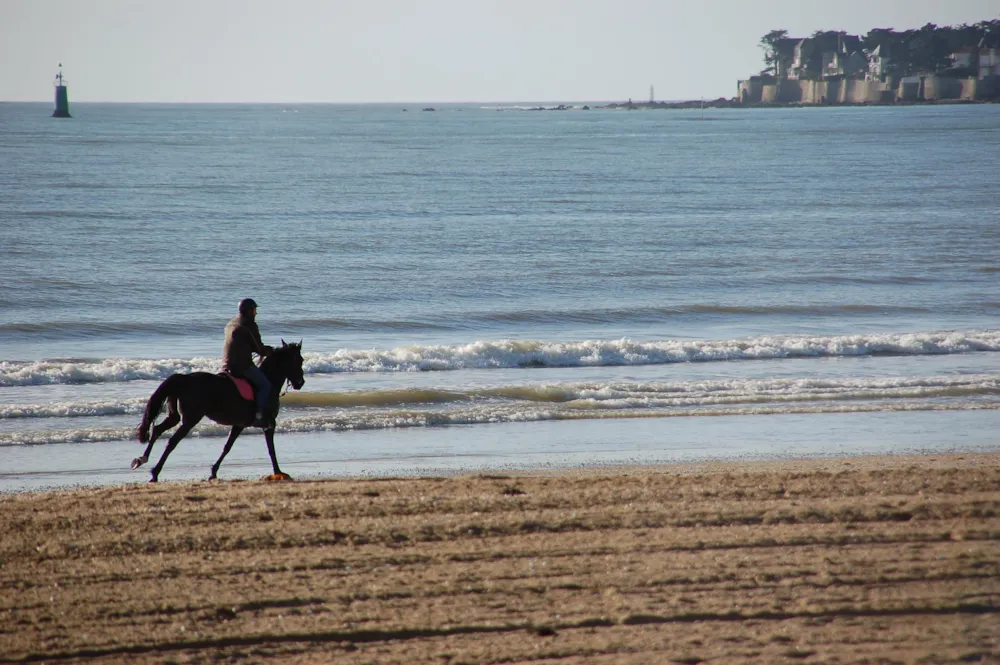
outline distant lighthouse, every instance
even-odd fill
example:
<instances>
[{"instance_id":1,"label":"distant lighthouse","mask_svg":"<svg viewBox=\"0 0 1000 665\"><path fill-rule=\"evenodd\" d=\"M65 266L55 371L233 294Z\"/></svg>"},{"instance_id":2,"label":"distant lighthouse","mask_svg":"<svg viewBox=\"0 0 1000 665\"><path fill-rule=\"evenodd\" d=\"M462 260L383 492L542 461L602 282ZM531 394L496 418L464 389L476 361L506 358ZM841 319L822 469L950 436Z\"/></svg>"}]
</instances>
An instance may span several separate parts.
<instances>
[{"instance_id":1,"label":"distant lighthouse","mask_svg":"<svg viewBox=\"0 0 1000 665\"><path fill-rule=\"evenodd\" d=\"M64 118L68 118L72 117L69 112L68 95L67 88L65 84L66 82L63 76L61 63L59 63L60 70L55 79L56 84L55 103L55 108L51 117Z\"/></svg>"}]
</instances>

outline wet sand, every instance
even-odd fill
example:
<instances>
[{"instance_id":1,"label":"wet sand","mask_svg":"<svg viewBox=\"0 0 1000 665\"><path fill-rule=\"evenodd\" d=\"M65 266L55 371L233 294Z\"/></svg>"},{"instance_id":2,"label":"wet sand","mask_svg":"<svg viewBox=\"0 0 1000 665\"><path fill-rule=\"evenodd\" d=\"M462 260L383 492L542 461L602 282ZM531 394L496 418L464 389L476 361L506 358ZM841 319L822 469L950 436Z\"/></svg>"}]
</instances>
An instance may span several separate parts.
<instances>
[{"instance_id":1,"label":"wet sand","mask_svg":"<svg viewBox=\"0 0 1000 665\"><path fill-rule=\"evenodd\" d=\"M298 663L890 663L1000 662L1000 453L760 463L720 463L554 473L356 480L173 482L0 495L0 662Z\"/></svg>"}]
</instances>

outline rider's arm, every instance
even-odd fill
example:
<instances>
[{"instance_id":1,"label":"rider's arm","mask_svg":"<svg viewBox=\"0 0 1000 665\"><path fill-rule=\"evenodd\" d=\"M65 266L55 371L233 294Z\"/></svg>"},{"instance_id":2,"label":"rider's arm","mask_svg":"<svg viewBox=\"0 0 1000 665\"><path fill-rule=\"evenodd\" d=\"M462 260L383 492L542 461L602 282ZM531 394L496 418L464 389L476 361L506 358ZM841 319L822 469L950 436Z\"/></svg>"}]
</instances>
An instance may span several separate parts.
<instances>
[{"instance_id":1,"label":"rider's arm","mask_svg":"<svg viewBox=\"0 0 1000 665\"><path fill-rule=\"evenodd\" d=\"M254 327L250 331L250 337L252 341L253 351L263 358L274 351L273 347L263 344L258 328Z\"/></svg>"}]
</instances>

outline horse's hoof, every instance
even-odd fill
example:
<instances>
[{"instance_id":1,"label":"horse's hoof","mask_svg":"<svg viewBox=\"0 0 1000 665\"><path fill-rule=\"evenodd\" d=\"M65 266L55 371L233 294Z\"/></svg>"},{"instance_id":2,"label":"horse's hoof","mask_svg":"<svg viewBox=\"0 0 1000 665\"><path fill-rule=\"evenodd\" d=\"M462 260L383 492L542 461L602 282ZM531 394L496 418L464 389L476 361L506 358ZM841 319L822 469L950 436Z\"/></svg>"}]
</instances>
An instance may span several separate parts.
<instances>
[{"instance_id":1,"label":"horse's hoof","mask_svg":"<svg viewBox=\"0 0 1000 665\"><path fill-rule=\"evenodd\" d=\"M139 457L132 460L131 465L131 469L134 470L138 468L147 461L147 458L143 456L144 457Z\"/></svg>"},{"instance_id":2,"label":"horse's hoof","mask_svg":"<svg viewBox=\"0 0 1000 665\"><path fill-rule=\"evenodd\" d=\"M262 478L263 480L268 482L287 481L291 481L293 480L290 475L283 473L272 474Z\"/></svg>"}]
</instances>

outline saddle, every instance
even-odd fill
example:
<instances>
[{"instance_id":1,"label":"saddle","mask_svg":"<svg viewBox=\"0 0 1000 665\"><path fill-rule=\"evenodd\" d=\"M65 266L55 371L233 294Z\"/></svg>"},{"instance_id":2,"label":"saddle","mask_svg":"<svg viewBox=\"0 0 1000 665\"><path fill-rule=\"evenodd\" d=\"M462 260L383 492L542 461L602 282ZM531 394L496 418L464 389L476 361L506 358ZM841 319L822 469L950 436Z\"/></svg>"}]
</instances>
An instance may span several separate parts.
<instances>
[{"instance_id":1,"label":"saddle","mask_svg":"<svg viewBox=\"0 0 1000 665\"><path fill-rule=\"evenodd\" d=\"M223 376L227 377L233 381L241 397L247 401L254 402L255 400L254 388L251 382L247 379L243 377L235 375L227 371L219 373Z\"/></svg>"},{"instance_id":2,"label":"saddle","mask_svg":"<svg viewBox=\"0 0 1000 665\"><path fill-rule=\"evenodd\" d=\"M229 378L235 385L241 397L247 402L249 418L247 424L251 426L265 427L269 424L273 426L273 422L268 421L266 417L263 421L256 420L254 416L256 409L256 402L255 389L252 383L244 377L235 375L227 371L223 371L219 375Z\"/></svg>"}]
</instances>

